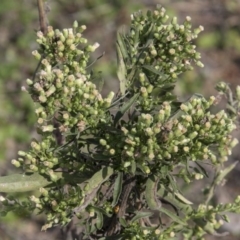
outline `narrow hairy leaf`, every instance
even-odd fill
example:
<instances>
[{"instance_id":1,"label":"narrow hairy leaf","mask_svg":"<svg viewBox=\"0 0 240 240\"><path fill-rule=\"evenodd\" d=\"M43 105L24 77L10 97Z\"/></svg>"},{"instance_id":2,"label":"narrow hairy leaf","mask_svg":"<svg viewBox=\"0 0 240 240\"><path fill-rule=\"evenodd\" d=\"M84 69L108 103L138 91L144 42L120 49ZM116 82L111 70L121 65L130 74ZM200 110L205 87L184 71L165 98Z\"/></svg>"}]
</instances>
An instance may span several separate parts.
<instances>
[{"instance_id":1,"label":"narrow hairy leaf","mask_svg":"<svg viewBox=\"0 0 240 240\"><path fill-rule=\"evenodd\" d=\"M182 210L184 214L186 214L192 209L190 205L185 202L181 200L176 197L174 192L170 189L165 187L163 184L159 184L159 188L157 193L160 197L162 202L163 202L169 205L175 210L176 214L180 214L178 212L180 208ZM187 198L186 201L188 201Z\"/></svg>"},{"instance_id":2,"label":"narrow hairy leaf","mask_svg":"<svg viewBox=\"0 0 240 240\"><path fill-rule=\"evenodd\" d=\"M131 172L134 176L135 175L137 166L135 161L132 161L131 166Z\"/></svg>"},{"instance_id":3,"label":"narrow hairy leaf","mask_svg":"<svg viewBox=\"0 0 240 240\"><path fill-rule=\"evenodd\" d=\"M192 202L187 199L181 194L178 192L176 192L174 193L177 198L182 202L186 204L190 204L188 205L194 204Z\"/></svg>"},{"instance_id":4,"label":"narrow hairy leaf","mask_svg":"<svg viewBox=\"0 0 240 240\"><path fill-rule=\"evenodd\" d=\"M138 93L134 95L128 102L123 105L117 113L114 120L114 125L115 127L118 122L130 108L135 102L139 96L139 93Z\"/></svg>"},{"instance_id":5,"label":"narrow hairy leaf","mask_svg":"<svg viewBox=\"0 0 240 240\"><path fill-rule=\"evenodd\" d=\"M120 82L120 91L122 95L124 95L126 90L127 78L127 72L125 62L126 59L128 59L128 55L127 51L125 47L124 41L121 34L118 31L117 38L117 45L116 43L117 54L118 66L117 75Z\"/></svg>"},{"instance_id":6,"label":"narrow hairy leaf","mask_svg":"<svg viewBox=\"0 0 240 240\"><path fill-rule=\"evenodd\" d=\"M165 80L168 76L162 72L161 73L161 69L159 70L155 69L153 66L149 65L143 65L143 68L149 71L162 77L163 77Z\"/></svg>"},{"instance_id":7,"label":"narrow hairy leaf","mask_svg":"<svg viewBox=\"0 0 240 240\"><path fill-rule=\"evenodd\" d=\"M238 161L235 162L226 168L222 171L220 170L216 175L208 191L207 198L205 202L205 204L208 204L210 200L213 196L214 195L214 191L215 187L221 183L228 173L232 171L238 163Z\"/></svg>"},{"instance_id":8,"label":"narrow hairy leaf","mask_svg":"<svg viewBox=\"0 0 240 240\"><path fill-rule=\"evenodd\" d=\"M157 193L157 186L158 182L152 174L151 176L149 176L146 183L145 196L148 206L151 210L155 210L160 208L159 203L156 195Z\"/></svg>"},{"instance_id":9,"label":"narrow hairy leaf","mask_svg":"<svg viewBox=\"0 0 240 240\"><path fill-rule=\"evenodd\" d=\"M139 220L139 219L152 216L154 213L153 211L148 211L144 212L142 211L138 211L134 213L137 214L131 219L131 223L132 222Z\"/></svg>"},{"instance_id":10,"label":"narrow hairy leaf","mask_svg":"<svg viewBox=\"0 0 240 240\"><path fill-rule=\"evenodd\" d=\"M111 217L112 215L103 209L103 208L95 206L91 206L91 208L95 210L96 212L100 212L102 215L106 215L107 217Z\"/></svg>"},{"instance_id":11,"label":"narrow hairy leaf","mask_svg":"<svg viewBox=\"0 0 240 240\"><path fill-rule=\"evenodd\" d=\"M238 163L238 161L235 161L234 163L227 167L223 170L219 172L215 178L214 182L218 185L219 185L229 172L230 172L235 168Z\"/></svg>"},{"instance_id":12,"label":"narrow hairy leaf","mask_svg":"<svg viewBox=\"0 0 240 240\"><path fill-rule=\"evenodd\" d=\"M208 173L207 172L204 168L205 167L202 167L197 161L195 162L199 168L199 171L206 177L208 177Z\"/></svg>"},{"instance_id":13,"label":"narrow hairy leaf","mask_svg":"<svg viewBox=\"0 0 240 240\"><path fill-rule=\"evenodd\" d=\"M168 177L169 181L170 179L171 186L172 190L171 188L171 193L168 193L168 195L172 193L172 195L176 195L174 196L178 198L178 200L179 200L183 203L188 204L192 204L192 202L191 202L187 199L179 192L177 184L175 179L169 174Z\"/></svg>"},{"instance_id":14,"label":"narrow hairy leaf","mask_svg":"<svg viewBox=\"0 0 240 240\"><path fill-rule=\"evenodd\" d=\"M105 167L103 168L94 174L91 178L86 181L88 184L88 190L89 188L88 192L90 192L104 182L113 174L113 169L110 167Z\"/></svg>"},{"instance_id":15,"label":"narrow hairy leaf","mask_svg":"<svg viewBox=\"0 0 240 240\"><path fill-rule=\"evenodd\" d=\"M119 48L118 44L117 46L117 50L118 62L118 67L117 74L120 84L120 91L122 95L124 95L126 90L126 86L127 78L126 80L127 73L125 64L123 58L121 51Z\"/></svg>"},{"instance_id":16,"label":"narrow hairy leaf","mask_svg":"<svg viewBox=\"0 0 240 240\"><path fill-rule=\"evenodd\" d=\"M41 187L44 187L52 183L52 182L48 180L44 177L37 173L35 173L30 175L22 174L14 174L6 176L0 177L0 192L23 192L32 191L37 189ZM62 173L56 173L59 179L62 175Z\"/></svg>"},{"instance_id":17,"label":"narrow hairy leaf","mask_svg":"<svg viewBox=\"0 0 240 240\"><path fill-rule=\"evenodd\" d=\"M100 72L96 72L98 73L92 73L91 78L91 82L93 82L96 86L99 91L100 92L101 92L104 84L104 80L102 76L102 73Z\"/></svg>"},{"instance_id":18,"label":"narrow hairy leaf","mask_svg":"<svg viewBox=\"0 0 240 240\"><path fill-rule=\"evenodd\" d=\"M101 212L97 211L96 212L97 216L96 225L97 229L101 229L103 225L103 214Z\"/></svg>"},{"instance_id":19,"label":"narrow hairy leaf","mask_svg":"<svg viewBox=\"0 0 240 240\"><path fill-rule=\"evenodd\" d=\"M120 218L119 219L120 224L124 227L127 227L128 225L126 220L122 217Z\"/></svg>"},{"instance_id":20,"label":"narrow hairy leaf","mask_svg":"<svg viewBox=\"0 0 240 240\"><path fill-rule=\"evenodd\" d=\"M172 220L182 225L186 226L187 224L186 222L182 221L180 217L179 217L175 214L165 208L161 207L159 210L159 211L164 213L169 216Z\"/></svg>"},{"instance_id":21,"label":"narrow hairy leaf","mask_svg":"<svg viewBox=\"0 0 240 240\"><path fill-rule=\"evenodd\" d=\"M124 61L130 58L129 57L128 51L126 47L125 40L124 42L125 37L124 39L124 34L125 29L123 27L119 32L118 30L117 37L117 43L122 54L122 56ZM123 33L120 33L121 30Z\"/></svg>"},{"instance_id":22,"label":"narrow hairy leaf","mask_svg":"<svg viewBox=\"0 0 240 240\"><path fill-rule=\"evenodd\" d=\"M121 172L119 172L117 177L115 181L113 193L113 197L112 206L115 206L117 203L122 191L123 179L123 173Z\"/></svg>"}]
</instances>

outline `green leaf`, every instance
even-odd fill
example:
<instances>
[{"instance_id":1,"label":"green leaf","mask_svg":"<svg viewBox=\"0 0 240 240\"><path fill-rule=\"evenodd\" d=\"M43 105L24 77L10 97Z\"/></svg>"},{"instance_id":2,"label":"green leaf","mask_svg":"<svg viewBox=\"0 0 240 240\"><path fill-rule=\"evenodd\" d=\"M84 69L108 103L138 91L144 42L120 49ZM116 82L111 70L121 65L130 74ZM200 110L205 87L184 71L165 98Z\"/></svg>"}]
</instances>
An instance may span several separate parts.
<instances>
[{"instance_id":1,"label":"green leaf","mask_svg":"<svg viewBox=\"0 0 240 240\"><path fill-rule=\"evenodd\" d=\"M216 232L215 228L214 230L214 226L211 222L205 221L205 220L201 218L202 219L196 219L198 218L192 220L196 223L196 225L200 227L206 232L209 234L220 237L223 236L225 236L229 234L228 232L224 232L220 233Z\"/></svg>"},{"instance_id":2,"label":"green leaf","mask_svg":"<svg viewBox=\"0 0 240 240\"><path fill-rule=\"evenodd\" d=\"M169 216L172 220L182 225L186 226L187 224L186 222L182 221L180 217L179 217L175 214L168 210L162 207L159 209L159 211L164 213Z\"/></svg>"},{"instance_id":3,"label":"green leaf","mask_svg":"<svg viewBox=\"0 0 240 240\"><path fill-rule=\"evenodd\" d=\"M110 167L105 167L103 168L94 174L91 178L86 181L88 184L89 189L87 193L92 192L93 188L94 189L107 180L113 173L113 169Z\"/></svg>"},{"instance_id":4,"label":"green leaf","mask_svg":"<svg viewBox=\"0 0 240 240\"><path fill-rule=\"evenodd\" d=\"M123 179L123 173L121 172L119 172L117 177L115 181L114 187L113 196L112 206L114 207L117 203L122 191Z\"/></svg>"},{"instance_id":5,"label":"green leaf","mask_svg":"<svg viewBox=\"0 0 240 240\"><path fill-rule=\"evenodd\" d=\"M137 221L139 219L152 216L154 213L153 211L148 211L144 212L142 211L138 211L134 213L136 214L131 220L131 222Z\"/></svg>"},{"instance_id":6,"label":"green leaf","mask_svg":"<svg viewBox=\"0 0 240 240\"><path fill-rule=\"evenodd\" d=\"M136 163L137 162L133 161L131 163L131 172L134 176L135 175L137 166L136 167Z\"/></svg>"},{"instance_id":7,"label":"green leaf","mask_svg":"<svg viewBox=\"0 0 240 240\"><path fill-rule=\"evenodd\" d=\"M101 92L104 84L104 80L102 76L102 72L98 71L100 72L94 73L92 73L91 76L90 81L95 84L97 89L98 89L99 92Z\"/></svg>"},{"instance_id":8,"label":"green leaf","mask_svg":"<svg viewBox=\"0 0 240 240\"><path fill-rule=\"evenodd\" d=\"M234 163L227 167L222 171L219 172L216 176L214 182L216 185L219 185L229 172L231 172L235 167L238 163L238 161L235 161Z\"/></svg>"},{"instance_id":9,"label":"green leaf","mask_svg":"<svg viewBox=\"0 0 240 240\"><path fill-rule=\"evenodd\" d=\"M109 160L109 156L103 155L105 154L97 153L95 154L93 154L92 157L93 159L98 160Z\"/></svg>"},{"instance_id":10,"label":"green leaf","mask_svg":"<svg viewBox=\"0 0 240 240\"><path fill-rule=\"evenodd\" d=\"M96 212L97 216L96 225L97 229L99 229L100 230L103 226L103 214L101 212L97 211Z\"/></svg>"},{"instance_id":11,"label":"green leaf","mask_svg":"<svg viewBox=\"0 0 240 240\"><path fill-rule=\"evenodd\" d=\"M187 199L181 194L180 193L178 189L178 187L175 179L169 174L168 173L168 178L171 184L171 193L169 194L175 195L178 199L179 200L183 203L187 204L189 205L193 203L191 202Z\"/></svg>"},{"instance_id":12,"label":"green leaf","mask_svg":"<svg viewBox=\"0 0 240 240\"><path fill-rule=\"evenodd\" d=\"M128 53L124 39L127 39L124 36L126 31L124 27L122 27L121 30L119 30L117 33L117 43L119 47L119 48L121 51L123 59L125 62L130 57ZM124 32L122 33L120 33L120 31Z\"/></svg>"},{"instance_id":13,"label":"green leaf","mask_svg":"<svg viewBox=\"0 0 240 240\"><path fill-rule=\"evenodd\" d=\"M149 176L146 182L145 196L148 206L151 210L156 210L160 208L159 203L156 195L157 193L157 188L158 180L155 179L154 175L150 175L152 176Z\"/></svg>"},{"instance_id":14,"label":"green leaf","mask_svg":"<svg viewBox=\"0 0 240 240\"><path fill-rule=\"evenodd\" d=\"M0 177L0 192L23 192L32 191L37 189L41 187L44 187L52 183L52 182L48 180L44 177L37 173L35 173L30 175L24 174L14 174L7 176ZM59 179L62 175L62 173L55 173L58 177Z\"/></svg>"},{"instance_id":15,"label":"green leaf","mask_svg":"<svg viewBox=\"0 0 240 240\"><path fill-rule=\"evenodd\" d=\"M174 193L177 198L182 202L189 205L194 204L192 202L187 199L182 195L178 192L176 192Z\"/></svg>"},{"instance_id":16,"label":"green leaf","mask_svg":"<svg viewBox=\"0 0 240 240\"><path fill-rule=\"evenodd\" d=\"M206 177L208 178L208 174L206 170L196 161L195 163L196 163L199 168L200 173L201 173Z\"/></svg>"},{"instance_id":17,"label":"green leaf","mask_svg":"<svg viewBox=\"0 0 240 240\"><path fill-rule=\"evenodd\" d=\"M126 220L122 217L120 217L119 220L120 224L125 228L129 225L128 224Z\"/></svg>"},{"instance_id":18,"label":"green leaf","mask_svg":"<svg viewBox=\"0 0 240 240\"><path fill-rule=\"evenodd\" d=\"M117 50L117 56L118 64L117 75L120 82L120 91L122 95L124 95L126 90L127 78L127 71L125 63L126 59L128 59L129 58L127 50L126 50L124 41L122 36L119 31L117 35L117 42L116 46Z\"/></svg>"},{"instance_id":19,"label":"green leaf","mask_svg":"<svg viewBox=\"0 0 240 240\"><path fill-rule=\"evenodd\" d=\"M114 119L114 125L115 127L118 122L130 108L135 102L139 96L139 93L138 93L134 95L128 102L123 105L117 113Z\"/></svg>"},{"instance_id":20,"label":"green leaf","mask_svg":"<svg viewBox=\"0 0 240 240\"><path fill-rule=\"evenodd\" d=\"M94 211L101 213L103 215L108 216L106 217L110 217L113 215L109 213L102 208L100 207L95 206L91 206L92 209L93 207Z\"/></svg>"},{"instance_id":21,"label":"green leaf","mask_svg":"<svg viewBox=\"0 0 240 240\"><path fill-rule=\"evenodd\" d=\"M143 65L142 67L151 72L164 78L167 78L169 76L167 75L162 72L160 71L162 70L158 70L153 67L154 66L148 65Z\"/></svg>"},{"instance_id":22,"label":"green leaf","mask_svg":"<svg viewBox=\"0 0 240 240\"><path fill-rule=\"evenodd\" d=\"M219 170L219 171L216 175L208 191L207 200L206 198L205 204L207 205L211 198L213 197L214 193L215 186L220 184L229 172L231 172L235 167L238 163L238 161L235 162L226 168L222 171L223 170Z\"/></svg>"},{"instance_id":23,"label":"green leaf","mask_svg":"<svg viewBox=\"0 0 240 240\"><path fill-rule=\"evenodd\" d=\"M176 97L171 95L165 96L168 94L166 93L170 93L173 90L175 86L171 84L167 84L162 87L156 87L154 90L153 88L152 95L154 98L165 97L164 101L165 100L169 99L167 100L171 101L169 100L175 100Z\"/></svg>"},{"instance_id":24,"label":"green leaf","mask_svg":"<svg viewBox=\"0 0 240 240\"><path fill-rule=\"evenodd\" d=\"M179 209L181 209L185 215L190 212L192 208L191 208L190 204L186 204L185 202L189 201L186 199L184 203L184 201L179 199L180 198L176 198L174 190L173 190L169 188L164 186L164 184L159 184L159 189L157 193L161 198L161 200L162 202L167 204L171 206L175 211L178 214Z\"/></svg>"}]
</instances>

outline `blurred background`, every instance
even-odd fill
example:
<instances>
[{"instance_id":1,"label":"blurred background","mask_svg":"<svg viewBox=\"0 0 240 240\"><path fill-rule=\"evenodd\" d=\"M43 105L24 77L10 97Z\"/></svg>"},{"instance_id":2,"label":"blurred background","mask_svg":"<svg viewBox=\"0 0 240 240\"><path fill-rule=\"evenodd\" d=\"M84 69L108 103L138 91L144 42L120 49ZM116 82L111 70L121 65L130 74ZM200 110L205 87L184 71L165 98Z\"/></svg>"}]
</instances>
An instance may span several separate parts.
<instances>
[{"instance_id":1,"label":"blurred background","mask_svg":"<svg viewBox=\"0 0 240 240\"><path fill-rule=\"evenodd\" d=\"M228 82L233 89L240 81L240 0L148 0L48 0L47 3L49 23L55 28L70 28L74 20L78 21L80 25L84 24L88 27L84 35L92 43L98 42L100 47L94 55L93 59L105 53L103 57L95 64L95 69L101 71L105 80L104 93L117 88L115 42L117 29L124 24L128 25L130 21L130 15L133 11L151 9L160 4L167 9L170 16L178 16L179 22L183 22L186 16L191 16L194 28L203 25L205 29L196 42L198 49L202 54L202 61L206 67L202 69L195 67L195 71L189 72L181 76L176 91L179 96L183 96L197 92L209 96L216 93L214 87L217 82L222 80ZM38 13L36 1L22 0L1 0L0 9L0 144L0 176L18 171L11 164L11 160L17 157L17 151L28 149L29 140L36 135L34 128L35 118L33 104L29 96L20 90L25 84L25 80L33 76L37 63L30 53L37 48L35 33L39 30ZM44 220L43 216L33 216L25 211L17 214L9 214L5 217L0 218L0 240L52 240L56 239L73 240L69 232L55 228L46 232L40 232ZM226 184L217 191L215 201L224 203L233 200L240 192L240 167L237 167L228 177ZM240 239L240 215L232 214L228 216L232 220L231 224L224 225L223 230L229 230L232 234L221 239ZM191 196L197 196L206 182L202 182L191 187ZM230 161L239 160L239 145L234 151ZM218 239L208 235L206 239L212 240ZM239 130L233 134L239 138Z\"/></svg>"}]
</instances>

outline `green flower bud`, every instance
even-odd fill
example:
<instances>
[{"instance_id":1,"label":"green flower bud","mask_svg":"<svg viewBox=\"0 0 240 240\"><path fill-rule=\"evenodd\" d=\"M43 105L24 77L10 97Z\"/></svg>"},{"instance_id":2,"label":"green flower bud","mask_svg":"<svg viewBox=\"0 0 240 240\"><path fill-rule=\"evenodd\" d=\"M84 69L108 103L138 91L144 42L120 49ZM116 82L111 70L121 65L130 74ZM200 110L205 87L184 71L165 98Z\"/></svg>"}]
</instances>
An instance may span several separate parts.
<instances>
[{"instance_id":1,"label":"green flower bud","mask_svg":"<svg viewBox=\"0 0 240 240\"><path fill-rule=\"evenodd\" d=\"M47 100L46 96L42 95L40 95L39 98L38 98L41 103L43 103L47 102Z\"/></svg>"},{"instance_id":2,"label":"green flower bud","mask_svg":"<svg viewBox=\"0 0 240 240\"><path fill-rule=\"evenodd\" d=\"M33 81L29 79L26 80L27 85L31 86L32 84L33 86Z\"/></svg>"},{"instance_id":3,"label":"green flower bud","mask_svg":"<svg viewBox=\"0 0 240 240\"><path fill-rule=\"evenodd\" d=\"M51 181L56 182L58 180L58 176L52 171L54 170L49 170L48 173L50 177Z\"/></svg>"},{"instance_id":4,"label":"green flower bud","mask_svg":"<svg viewBox=\"0 0 240 240\"><path fill-rule=\"evenodd\" d=\"M142 169L146 174L150 174L150 172L151 172L149 167L144 165L143 167L142 165Z\"/></svg>"},{"instance_id":5,"label":"green flower bud","mask_svg":"<svg viewBox=\"0 0 240 240\"><path fill-rule=\"evenodd\" d=\"M148 93L146 88L145 87L141 87L140 89L141 95L145 98L149 97L148 96Z\"/></svg>"},{"instance_id":6,"label":"green flower bud","mask_svg":"<svg viewBox=\"0 0 240 240\"><path fill-rule=\"evenodd\" d=\"M145 129L145 132L147 136L152 136L154 133L152 129L153 128L149 128L149 127Z\"/></svg>"},{"instance_id":7,"label":"green flower bud","mask_svg":"<svg viewBox=\"0 0 240 240\"><path fill-rule=\"evenodd\" d=\"M167 159L171 159L171 154L168 152L166 150L163 154L163 157Z\"/></svg>"},{"instance_id":8,"label":"green flower bud","mask_svg":"<svg viewBox=\"0 0 240 240\"><path fill-rule=\"evenodd\" d=\"M169 51L170 56L171 55L174 55L176 53L175 49L171 48Z\"/></svg>"},{"instance_id":9,"label":"green flower bud","mask_svg":"<svg viewBox=\"0 0 240 240\"><path fill-rule=\"evenodd\" d=\"M183 104L181 104L180 107L181 110L187 113L189 109L189 107L187 105Z\"/></svg>"},{"instance_id":10,"label":"green flower bud","mask_svg":"<svg viewBox=\"0 0 240 240\"><path fill-rule=\"evenodd\" d=\"M184 152L189 152L189 150L190 150L188 146L184 146L186 147L183 147Z\"/></svg>"},{"instance_id":11,"label":"green flower bud","mask_svg":"<svg viewBox=\"0 0 240 240\"><path fill-rule=\"evenodd\" d=\"M74 29L78 28L78 22L75 20L73 24L73 28L76 28Z\"/></svg>"},{"instance_id":12,"label":"green flower bud","mask_svg":"<svg viewBox=\"0 0 240 240\"><path fill-rule=\"evenodd\" d=\"M147 86L147 92L150 94L153 90L154 86L153 88L153 84L152 86L151 84Z\"/></svg>"},{"instance_id":13,"label":"green flower bud","mask_svg":"<svg viewBox=\"0 0 240 240\"><path fill-rule=\"evenodd\" d=\"M155 116L157 116L157 120L161 123L163 123L165 119L165 111L161 109L157 115Z\"/></svg>"},{"instance_id":14,"label":"green flower bud","mask_svg":"<svg viewBox=\"0 0 240 240\"><path fill-rule=\"evenodd\" d=\"M194 30L194 32L197 36L200 32L204 31L204 27L200 25L199 27Z\"/></svg>"},{"instance_id":15,"label":"green flower bud","mask_svg":"<svg viewBox=\"0 0 240 240\"><path fill-rule=\"evenodd\" d=\"M110 149L109 152L110 155L115 155L115 149Z\"/></svg>"},{"instance_id":16,"label":"green flower bud","mask_svg":"<svg viewBox=\"0 0 240 240\"><path fill-rule=\"evenodd\" d=\"M14 165L14 166L18 168L19 167L21 166L20 162L14 159L10 162Z\"/></svg>"},{"instance_id":17,"label":"green flower bud","mask_svg":"<svg viewBox=\"0 0 240 240\"><path fill-rule=\"evenodd\" d=\"M18 151L18 155L23 157L26 156L26 152L22 151Z\"/></svg>"},{"instance_id":18,"label":"green flower bud","mask_svg":"<svg viewBox=\"0 0 240 240\"><path fill-rule=\"evenodd\" d=\"M132 151L126 151L126 155L130 157L134 157L132 156L134 155ZM124 166L125 166L125 165L124 164Z\"/></svg>"},{"instance_id":19,"label":"green flower bud","mask_svg":"<svg viewBox=\"0 0 240 240\"><path fill-rule=\"evenodd\" d=\"M146 79L145 78L145 74L144 73L140 73L139 76L139 80L140 82L144 87Z\"/></svg>"},{"instance_id":20,"label":"green flower bud","mask_svg":"<svg viewBox=\"0 0 240 240\"><path fill-rule=\"evenodd\" d=\"M125 164L123 165L125 169L126 168L128 167L132 164L130 163L132 162L128 161L123 163Z\"/></svg>"},{"instance_id":21,"label":"green flower bud","mask_svg":"<svg viewBox=\"0 0 240 240\"><path fill-rule=\"evenodd\" d=\"M52 162L54 165L58 164L59 160L58 162L58 158L54 157L53 159L52 157Z\"/></svg>"},{"instance_id":22,"label":"green flower bud","mask_svg":"<svg viewBox=\"0 0 240 240\"><path fill-rule=\"evenodd\" d=\"M148 156L149 160L152 161L155 157L154 153L152 152L150 152Z\"/></svg>"},{"instance_id":23,"label":"green flower bud","mask_svg":"<svg viewBox=\"0 0 240 240\"><path fill-rule=\"evenodd\" d=\"M100 45L99 43L95 43L95 44L91 46L87 46L86 51L90 52L94 52Z\"/></svg>"},{"instance_id":24,"label":"green flower bud","mask_svg":"<svg viewBox=\"0 0 240 240\"><path fill-rule=\"evenodd\" d=\"M233 148L239 143L238 139L236 138L234 138L230 144L230 147Z\"/></svg>"},{"instance_id":25,"label":"green flower bud","mask_svg":"<svg viewBox=\"0 0 240 240\"><path fill-rule=\"evenodd\" d=\"M53 94L56 90L56 88L53 84L45 94L47 97L48 97Z\"/></svg>"},{"instance_id":26,"label":"green flower bud","mask_svg":"<svg viewBox=\"0 0 240 240\"><path fill-rule=\"evenodd\" d=\"M206 127L204 128L210 129L211 127L211 123L210 122L206 122L204 126Z\"/></svg>"},{"instance_id":27,"label":"green flower bud","mask_svg":"<svg viewBox=\"0 0 240 240\"><path fill-rule=\"evenodd\" d=\"M45 125L47 126L42 126L42 131L45 132L53 132L54 130L54 126L52 125Z\"/></svg>"},{"instance_id":28,"label":"green flower bud","mask_svg":"<svg viewBox=\"0 0 240 240\"><path fill-rule=\"evenodd\" d=\"M188 184L192 181L186 176L188 175L183 175L183 180Z\"/></svg>"},{"instance_id":29,"label":"green flower bud","mask_svg":"<svg viewBox=\"0 0 240 240\"><path fill-rule=\"evenodd\" d=\"M229 88L227 84L225 82L221 82L217 84L216 89L217 91L225 93L228 88Z\"/></svg>"},{"instance_id":30,"label":"green flower bud","mask_svg":"<svg viewBox=\"0 0 240 240\"><path fill-rule=\"evenodd\" d=\"M39 151L41 150L41 146L37 143L33 141L32 143L31 141L31 147L36 150Z\"/></svg>"},{"instance_id":31,"label":"green flower bud","mask_svg":"<svg viewBox=\"0 0 240 240\"><path fill-rule=\"evenodd\" d=\"M32 55L35 56L36 59L39 60L41 59L41 54L36 50L32 52Z\"/></svg>"},{"instance_id":32,"label":"green flower bud","mask_svg":"<svg viewBox=\"0 0 240 240\"><path fill-rule=\"evenodd\" d=\"M188 137L188 138L192 140L193 139L196 137L197 137L198 133L197 131L193 131L195 132L191 132Z\"/></svg>"},{"instance_id":33,"label":"green flower bud","mask_svg":"<svg viewBox=\"0 0 240 240\"><path fill-rule=\"evenodd\" d=\"M38 167L35 165L31 164L29 167L33 172L37 172L38 171Z\"/></svg>"},{"instance_id":34,"label":"green flower bud","mask_svg":"<svg viewBox=\"0 0 240 240\"><path fill-rule=\"evenodd\" d=\"M195 179L198 180L203 179L203 175L199 173L196 173L194 176Z\"/></svg>"},{"instance_id":35,"label":"green flower bud","mask_svg":"<svg viewBox=\"0 0 240 240\"><path fill-rule=\"evenodd\" d=\"M43 162L44 166L45 166L49 168L53 168L54 164L53 163L48 161L45 161Z\"/></svg>"},{"instance_id":36,"label":"green flower bud","mask_svg":"<svg viewBox=\"0 0 240 240\"><path fill-rule=\"evenodd\" d=\"M33 195L31 197L30 195L30 200L35 203L40 203L40 199L36 197Z\"/></svg>"},{"instance_id":37,"label":"green flower bud","mask_svg":"<svg viewBox=\"0 0 240 240\"><path fill-rule=\"evenodd\" d=\"M240 86L237 86L236 89L236 96L238 101L240 101Z\"/></svg>"}]
</instances>

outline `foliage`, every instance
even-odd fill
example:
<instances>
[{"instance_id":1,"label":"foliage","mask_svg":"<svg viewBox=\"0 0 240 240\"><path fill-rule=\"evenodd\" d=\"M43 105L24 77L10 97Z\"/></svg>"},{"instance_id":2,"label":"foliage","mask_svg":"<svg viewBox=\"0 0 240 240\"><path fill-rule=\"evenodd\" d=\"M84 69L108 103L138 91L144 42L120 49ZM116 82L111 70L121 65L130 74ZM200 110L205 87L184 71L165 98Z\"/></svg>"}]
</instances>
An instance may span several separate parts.
<instances>
[{"instance_id":1,"label":"foliage","mask_svg":"<svg viewBox=\"0 0 240 240\"><path fill-rule=\"evenodd\" d=\"M186 239L201 239L207 233L219 235L216 231L227 219L225 212L239 212L239 197L231 204L212 206L210 201L213 196L215 187L220 184L228 173L235 167L236 163L222 169L223 163L227 161L232 149L239 142L230 135L235 128L240 105L240 88L238 87L234 96L227 84L221 83L216 87L220 95L225 95L229 102L227 109L212 115L209 109L219 101L213 96L207 99L197 93L182 103L178 100L173 91L179 75L192 69L191 63L204 67L193 41L204 28L191 29L191 17L187 17L183 24L179 25L175 16L170 22L164 8L159 6L153 11L149 11L145 14L138 12L132 15L130 29L118 33L117 39L118 75L121 90L116 94L111 91L105 99L101 94L100 84L95 85L96 77L89 61L90 55L98 46L98 42L90 46L82 34L86 28L74 21L73 28L58 30L49 26L46 34L37 32L37 41L40 46L33 54L41 63L34 79L27 79L28 91L35 103L38 128L38 132L42 137L41 141L33 140L29 152L19 151L19 158L12 160L13 165L22 169L24 173L0 178L0 192L21 192L37 190L38 194L32 195L23 202L11 196L1 197L3 207L2 214L12 211L18 211L22 208L47 214L47 222L41 229L45 230L53 226L68 224L75 215L84 229L85 239L170 239L180 234ZM215 177L211 185L204 190L205 201L196 207L183 194L179 182L183 181L187 185L209 175L203 164L211 165L215 172ZM166 203L171 206L171 211L161 204ZM172 219L164 224L166 218Z\"/></svg>"}]
</instances>

